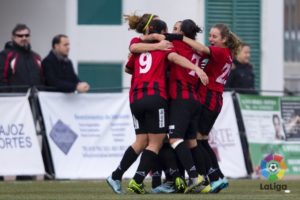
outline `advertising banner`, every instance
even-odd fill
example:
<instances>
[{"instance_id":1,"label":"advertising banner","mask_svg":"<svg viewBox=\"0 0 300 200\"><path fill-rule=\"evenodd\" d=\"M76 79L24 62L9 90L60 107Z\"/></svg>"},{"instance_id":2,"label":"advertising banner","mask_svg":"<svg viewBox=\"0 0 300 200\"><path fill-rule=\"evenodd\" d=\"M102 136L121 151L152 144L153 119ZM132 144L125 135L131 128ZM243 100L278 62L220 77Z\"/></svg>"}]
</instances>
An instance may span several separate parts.
<instances>
[{"instance_id":1,"label":"advertising banner","mask_svg":"<svg viewBox=\"0 0 300 200\"><path fill-rule=\"evenodd\" d=\"M264 141L268 142L271 141L275 141L284 140L285 138L281 121L280 104L280 97L270 96L245 95L240 95L238 96L244 124L246 131L248 142Z\"/></svg>"},{"instance_id":2,"label":"advertising banner","mask_svg":"<svg viewBox=\"0 0 300 200\"><path fill-rule=\"evenodd\" d=\"M1 162L0 167L0 176L30 175L42 175L45 173L44 166L41 154L41 149L39 145L33 120L33 118L27 96L16 97L0 97L0 108L1 112L0 121L0 158Z\"/></svg>"},{"instance_id":3,"label":"advertising banner","mask_svg":"<svg viewBox=\"0 0 300 200\"><path fill-rule=\"evenodd\" d=\"M286 175L300 175L300 150L299 131L300 119L298 122L298 109L300 109L300 97L285 97L269 96L247 95L239 95L239 102L246 131L247 138L249 143L250 154L254 169L258 175L259 173L260 161L267 155L273 153L282 155L287 166Z\"/></svg>"},{"instance_id":4,"label":"advertising banner","mask_svg":"<svg viewBox=\"0 0 300 200\"><path fill-rule=\"evenodd\" d=\"M216 121L210 134L210 138L209 142L217 156L219 163L221 169L225 176L233 178L247 177L247 173L242 148L235 112L232 99L230 92L223 92L223 106L221 112Z\"/></svg>"},{"instance_id":5,"label":"advertising banner","mask_svg":"<svg viewBox=\"0 0 300 200\"><path fill-rule=\"evenodd\" d=\"M286 175L300 175L300 144L297 142L282 142L277 144L273 143L250 143L251 154L251 158L254 166L254 170L258 176L260 174L259 173L261 161L265 156L271 153L274 153L282 155L285 163L286 163L287 169L285 172Z\"/></svg>"},{"instance_id":6,"label":"advertising banner","mask_svg":"<svg viewBox=\"0 0 300 200\"><path fill-rule=\"evenodd\" d=\"M126 149L134 140L135 136L128 98L128 94L116 94L112 93L108 94L68 94L40 92L39 97L45 124L55 170L56 178L61 179L67 178L74 179L106 178L117 167ZM219 158L220 165L226 176L233 177L243 177L247 176L234 110L230 93L224 93L224 105L221 113L211 133L210 142ZM124 177L132 177L137 167L138 161L125 173Z\"/></svg>"},{"instance_id":7,"label":"advertising banner","mask_svg":"<svg viewBox=\"0 0 300 200\"><path fill-rule=\"evenodd\" d=\"M112 171L116 169L125 151L134 140L135 136L128 98L128 94L119 93L101 94L69 94L59 93L41 92L38 94L45 125L55 171L56 178L61 179L94 179L105 178L110 175ZM136 169L137 162L125 173L124 177L132 177Z\"/></svg>"},{"instance_id":8,"label":"advertising banner","mask_svg":"<svg viewBox=\"0 0 300 200\"><path fill-rule=\"evenodd\" d=\"M299 140L300 142L300 98L299 96L297 97L282 97L281 100L281 111L283 122L283 126L285 134L287 140Z\"/></svg>"}]
</instances>

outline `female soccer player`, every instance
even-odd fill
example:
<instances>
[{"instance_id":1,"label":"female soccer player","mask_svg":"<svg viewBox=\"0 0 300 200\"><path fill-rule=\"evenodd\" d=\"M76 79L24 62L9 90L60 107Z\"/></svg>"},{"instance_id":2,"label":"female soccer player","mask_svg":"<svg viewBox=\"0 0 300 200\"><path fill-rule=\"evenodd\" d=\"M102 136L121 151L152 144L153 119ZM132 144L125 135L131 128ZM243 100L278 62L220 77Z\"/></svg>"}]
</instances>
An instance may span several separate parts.
<instances>
[{"instance_id":1,"label":"female soccer player","mask_svg":"<svg viewBox=\"0 0 300 200\"><path fill-rule=\"evenodd\" d=\"M170 113L169 138L169 142L176 152L181 164L182 164L189 175L190 178L198 177L198 174L204 175L205 170L199 171L195 165L192 153L191 152L184 142L184 140L196 140L197 128L197 120L199 108L199 99L196 88L198 83L198 79L194 71L185 69L173 63L170 69L169 87L170 103ZM176 52L194 63L200 68L203 59L201 55L194 51L190 46L183 42L178 40L174 40L173 43ZM183 35L193 40L196 38L196 34L202 30L190 19L186 19L181 22L177 22L174 27L173 31ZM198 192L205 189L205 192L210 191L210 185L208 184L197 189ZM191 191L193 187L194 181L191 181L186 190L186 193ZM203 180L203 176L199 176L202 182Z\"/></svg>"},{"instance_id":2,"label":"female soccer player","mask_svg":"<svg viewBox=\"0 0 300 200\"><path fill-rule=\"evenodd\" d=\"M215 175L210 178L212 182L211 186L212 188L211 192L216 193L228 186L228 182L225 178L219 167L217 159L215 154L208 142L208 136L221 110L223 102L222 96L225 84L231 68L233 57L237 52L241 42L237 36L229 30L229 28L224 24L215 24L210 30L209 38L210 46L206 46L187 37L183 37L183 41L199 52L201 54L207 57L209 60L204 70L209 77L209 82L207 86L200 84L198 91L200 99L201 108L198 121L198 126L197 143L207 150L212 161L212 167L209 171ZM197 144L191 144L191 146L195 146Z\"/></svg>"},{"instance_id":3,"label":"female soccer player","mask_svg":"<svg viewBox=\"0 0 300 200\"><path fill-rule=\"evenodd\" d=\"M143 150L147 145L149 143L145 142L148 136L141 134L135 136L136 137L135 141L132 145L128 147L123 156L119 165L116 170L112 172L112 175L108 177L106 181L115 193L119 194L123 193L121 185L122 176L135 161ZM148 34L148 30L149 24L152 20L158 19L158 16L156 15L146 13L141 16L135 15L136 14L130 15L124 15L126 21L128 21L129 29L135 30L137 32L143 34ZM167 50L172 47L168 41L164 41L157 43L150 43L146 45L146 47L139 44L140 40L137 36L132 41L129 48L134 50L136 49L138 50L144 47L144 51L160 49L161 50ZM133 69L129 66L134 66L134 57L135 56L131 55L125 68L125 72L132 74ZM133 83L134 77L132 77L132 85Z\"/></svg>"}]
</instances>

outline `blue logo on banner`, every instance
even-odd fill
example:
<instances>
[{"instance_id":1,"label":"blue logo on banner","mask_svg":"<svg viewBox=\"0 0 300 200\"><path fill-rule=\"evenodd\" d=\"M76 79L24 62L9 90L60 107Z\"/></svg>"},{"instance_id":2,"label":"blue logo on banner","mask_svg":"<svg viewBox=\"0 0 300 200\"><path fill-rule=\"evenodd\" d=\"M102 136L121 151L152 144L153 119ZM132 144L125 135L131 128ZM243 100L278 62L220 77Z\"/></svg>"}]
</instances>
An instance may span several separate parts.
<instances>
[{"instance_id":1,"label":"blue logo on banner","mask_svg":"<svg viewBox=\"0 0 300 200\"><path fill-rule=\"evenodd\" d=\"M78 136L76 133L60 120L58 120L56 124L53 127L50 133L50 137L62 152L67 155L70 149L74 143Z\"/></svg>"}]
</instances>

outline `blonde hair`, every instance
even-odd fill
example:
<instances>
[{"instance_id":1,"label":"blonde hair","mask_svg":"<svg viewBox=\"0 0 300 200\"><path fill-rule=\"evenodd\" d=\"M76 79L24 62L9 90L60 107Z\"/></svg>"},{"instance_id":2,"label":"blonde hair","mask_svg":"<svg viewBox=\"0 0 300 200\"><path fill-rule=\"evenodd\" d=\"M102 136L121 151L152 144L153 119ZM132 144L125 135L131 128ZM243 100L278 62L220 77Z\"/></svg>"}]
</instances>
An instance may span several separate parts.
<instances>
[{"instance_id":1,"label":"blonde hair","mask_svg":"<svg viewBox=\"0 0 300 200\"><path fill-rule=\"evenodd\" d=\"M149 24L153 19L154 18L159 16L147 13L142 15L143 16L136 15L135 13L131 15L123 15L126 23L127 22L128 22L129 28L130 30L134 30L139 33L145 34L147 29L147 27Z\"/></svg>"}]
</instances>

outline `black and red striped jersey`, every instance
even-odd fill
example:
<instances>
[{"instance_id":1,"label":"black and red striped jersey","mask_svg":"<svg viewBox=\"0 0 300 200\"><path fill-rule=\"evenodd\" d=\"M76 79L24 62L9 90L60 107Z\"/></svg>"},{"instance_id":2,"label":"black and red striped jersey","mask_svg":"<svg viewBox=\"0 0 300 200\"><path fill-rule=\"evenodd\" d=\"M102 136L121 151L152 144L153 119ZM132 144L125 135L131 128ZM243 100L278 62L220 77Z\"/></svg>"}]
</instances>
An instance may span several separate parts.
<instances>
[{"instance_id":1,"label":"black and red striped jersey","mask_svg":"<svg viewBox=\"0 0 300 200\"><path fill-rule=\"evenodd\" d=\"M196 88L199 79L195 71L185 68L174 63L171 63L170 66L169 89L169 94L171 99L198 99ZM181 41L173 41L173 43L176 53L186 58L190 61L196 65L200 67L202 62L202 56L195 52L190 46L185 43Z\"/></svg>"},{"instance_id":2,"label":"black and red striped jersey","mask_svg":"<svg viewBox=\"0 0 300 200\"><path fill-rule=\"evenodd\" d=\"M205 106L210 110L216 112L220 112L223 104L223 100L222 95L224 90L224 86L226 82L231 69L232 63L232 57L231 52L229 48L225 48L210 46L210 54L208 62L204 69L204 70L209 78L209 83L205 87L203 84L199 84L198 93L200 97L200 103Z\"/></svg>"},{"instance_id":3,"label":"black and red striped jersey","mask_svg":"<svg viewBox=\"0 0 300 200\"><path fill-rule=\"evenodd\" d=\"M210 110L214 112L220 112L223 104L222 92L218 92L218 91L211 90L205 86L203 86L202 83L198 90L199 98L200 103L206 107Z\"/></svg>"},{"instance_id":4,"label":"black and red striped jersey","mask_svg":"<svg viewBox=\"0 0 300 200\"><path fill-rule=\"evenodd\" d=\"M133 79L132 84L130 90L130 101L131 103L135 101L141 99L146 96L157 95L161 96L162 98L167 99L166 84L166 73L169 62L166 56L170 53L175 51L173 49L169 51L161 51L159 50L132 55L134 60L132 79Z\"/></svg>"},{"instance_id":5,"label":"black and red striped jersey","mask_svg":"<svg viewBox=\"0 0 300 200\"><path fill-rule=\"evenodd\" d=\"M224 86L226 82L231 69L232 63L233 61L231 52L229 48L225 48L219 47L211 46L209 47L210 51L210 54L208 62L204 69L204 70L209 78L209 83L205 86L214 91L223 92L224 90Z\"/></svg>"}]
</instances>

